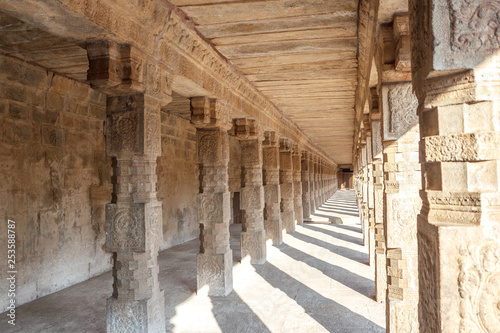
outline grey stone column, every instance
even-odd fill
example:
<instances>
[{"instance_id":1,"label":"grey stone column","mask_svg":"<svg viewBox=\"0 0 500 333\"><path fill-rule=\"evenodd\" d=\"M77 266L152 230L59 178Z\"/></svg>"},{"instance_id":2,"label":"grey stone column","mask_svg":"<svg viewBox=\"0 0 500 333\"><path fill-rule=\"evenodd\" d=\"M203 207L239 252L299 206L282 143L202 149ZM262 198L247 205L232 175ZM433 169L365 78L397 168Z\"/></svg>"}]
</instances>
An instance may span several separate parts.
<instances>
[{"instance_id":1,"label":"grey stone column","mask_svg":"<svg viewBox=\"0 0 500 333\"><path fill-rule=\"evenodd\" d=\"M241 254L242 258L249 257L252 264L262 264L266 262L266 251L264 221L264 194L262 170L263 165L261 136L259 133L259 129L255 120L242 118L234 121L235 133L240 142L241 154L242 176L242 183L240 205L242 213Z\"/></svg>"},{"instance_id":2,"label":"grey stone column","mask_svg":"<svg viewBox=\"0 0 500 333\"><path fill-rule=\"evenodd\" d=\"M169 86L154 85L158 82L168 82L167 73L160 72L154 62L150 62L145 71L138 72L132 64L149 62L139 53L128 45L120 45L110 41L100 41L87 44L89 62L88 79L92 86L107 93L106 140L106 154L114 158L114 184L112 202L106 205L106 250L113 253L113 294L107 301L107 332L165 332L164 292L159 288L158 277L159 268L157 260L158 250L163 241L162 222L162 206L156 195L156 159L161 153L161 129L160 108L171 101Z\"/></svg>"},{"instance_id":3,"label":"grey stone column","mask_svg":"<svg viewBox=\"0 0 500 333\"><path fill-rule=\"evenodd\" d=\"M370 236L369 219L368 196L368 169L366 157L367 155L366 150L366 136L363 130L363 141L361 147L361 173L360 171L361 177L360 181L361 183L361 221L363 237L363 245L368 247L370 243L369 242Z\"/></svg>"},{"instance_id":4,"label":"grey stone column","mask_svg":"<svg viewBox=\"0 0 500 333\"><path fill-rule=\"evenodd\" d=\"M315 180L315 194L314 192L315 198L315 209L317 210L321 205L322 204L320 196L320 181L319 183L320 175L320 168L319 164L320 162L320 158L318 157L316 157L315 163L314 168L315 166L315 174L314 172Z\"/></svg>"},{"instance_id":5,"label":"grey stone column","mask_svg":"<svg viewBox=\"0 0 500 333\"><path fill-rule=\"evenodd\" d=\"M266 239L271 239L274 246L282 244L282 223L280 207L281 203L280 178L280 171L279 166L280 162L279 141L275 131L266 131L264 134L263 149L263 174L264 196L265 200L264 209L264 227L266 234Z\"/></svg>"},{"instance_id":6,"label":"grey stone column","mask_svg":"<svg viewBox=\"0 0 500 333\"><path fill-rule=\"evenodd\" d=\"M298 145L293 145L292 158L293 176L294 198L294 215L295 219L294 221L296 225L303 225L303 217L302 194L301 171L301 151Z\"/></svg>"},{"instance_id":7,"label":"grey stone column","mask_svg":"<svg viewBox=\"0 0 500 333\"><path fill-rule=\"evenodd\" d=\"M311 213L311 197L310 190L311 192L310 179L310 153L303 149L301 157L301 169L302 191L302 199L303 215L304 219L310 219Z\"/></svg>"},{"instance_id":8,"label":"grey stone column","mask_svg":"<svg viewBox=\"0 0 500 333\"><path fill-rule=\"evenodd\" d=\"M498 32L499 12L499 1L411 1L410 3L413 74L413 86L419 100L420 156L424 189L421 193L423 205L418 218L419 311L420 331L427 332L498 332L500 328L500 121L500 65Z\"/></svg>"},{"instance_id":9,"label":"grey stone column","mask_svg":"<svg viewBox=\"0 0 500 333\"><path fill-rule=\"evenodd\" d=\"M295 231L294 194L293 183L292 149L293 143L289 139L281 138L280 141L280 181L281 203L281 213L283 228L289 233Z\"/></svg>"},{"instance_id":10,"label":"grey stone column","mask_svg":"<svg viewBox=\"0 0 500 333\"><path fill-rule=\"evenodd\" d=\"M198 196L198 217L200 225L200 252L197 256L197 285L198 293L208 292L208 295L217 296L224 296L230 293L233 287L232 265L233 261L232 252L229 245L229 224L231 211L230 202L230 193L228 187L229 139L227 131L231 126L231 116L229 110L221 101L204 97L192 97L191 102L191 121L197 129L198 160L200 169L200 192Z\"/></svg>"}]
</instances>

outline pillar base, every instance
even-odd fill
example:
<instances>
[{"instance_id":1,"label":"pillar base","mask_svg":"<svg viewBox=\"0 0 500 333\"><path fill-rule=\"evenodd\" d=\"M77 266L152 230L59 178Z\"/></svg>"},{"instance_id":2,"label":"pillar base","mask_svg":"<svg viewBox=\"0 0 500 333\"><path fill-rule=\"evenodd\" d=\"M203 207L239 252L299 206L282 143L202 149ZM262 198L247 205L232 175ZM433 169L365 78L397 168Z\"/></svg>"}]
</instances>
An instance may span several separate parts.
<instances>
[{"instance_id":1,"label":"pillar base","mask_svg":"<svg viewBox=\"0 0 500 333\"><path fill-rule=\"evenodd\" d=\"M375 230L374 230L371 228L369 228L369 266L371 266L371 267L375 266L375 255L376 257L375 250Z\"/></svg>"},{"instance_id":2,"label":"pillar base","mask_svg":"<svg viewBox=\"0 0 500 333\"><path fill-rule=\"evenodd\" d=\"M387 285L386 262L386 256L385 252L376 252L375 257L375 297L377 302L385 302L386 300Z\"/></svg>"},{"instance_id":3,"label":"pillar base","mask_svg":"<svg viewBox=\"0 0 500 333\"><path fill-rule=\"evenodd\" d=\"M411 304L403 301L399 301L389 300L387 306L388 321L387 322L387 332L419 332L418 312L418 308L417 303Z\"/></svg>"},{"instance_id":4,"label":"pillar base","mask_svg":"<svg viewBox=\"0 0 500 333\"><path fill-rule=\"evenodd\" d=\"M199 253L197 256L197 294L207 294L210 296L226 296L232 291L233 287L232 271L233 261L232 251L230 250L223 254L211 254Z\"/></svg>"},{"instance_id":5,"label":"pillar base","mask_svg":"<svg viewBox=\"0 0 500 333\"><path fill-rule=\"evenodd\" d=\"M273 245L279 245L283 243L282 229L282 223L281 219L277 220L265 220L264 223L266 238L267 239L271 239Z\"/></svg>"},{"instance_id":6,"label":"pillar base","mask_svg":"<svg viewBox=\"0 0 500 333\"><path fill-rule=\"evenodd\" d=\"M114 297L107 298L107 333L135 332L146 333L161 333L165 332L164 290L162 290L155 296L146 300L120 300Z\"/></svg>"},{"instance_id":7,"label":"pillar base","mask_svg":"<svg viewBox=\"0 0 500 333\"><path fill-rule=\"evenodd\" d=\"M262 231L249 231L241 233L241 253L242 259L248 256L251 258L251 264L264 264L266 261L266 252L265 235L265 231L261 230Z\"/></svg>"}]
</instances>

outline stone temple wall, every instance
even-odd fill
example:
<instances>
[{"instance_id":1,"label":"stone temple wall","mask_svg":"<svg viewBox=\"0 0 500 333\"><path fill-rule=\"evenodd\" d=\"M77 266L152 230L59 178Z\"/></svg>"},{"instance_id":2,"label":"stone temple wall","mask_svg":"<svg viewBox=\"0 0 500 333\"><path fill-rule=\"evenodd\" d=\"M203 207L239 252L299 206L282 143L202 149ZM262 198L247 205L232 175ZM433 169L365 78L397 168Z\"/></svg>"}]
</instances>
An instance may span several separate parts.
<instances>
[{"instance_id":1,"label":"stone temple wall","mask_svg":"<svg viewBox=\"0 0 500 333\"><path fill-rule=\"evenodd\" d=\"M105 252L105 206L112 198L112 161L105 153L104 121L106 112L106 96L93 90L89 86L7 57L0 56L0 215L3 220L11 219L16 222L17 250L16 254L17 282L18 287L17 303L22 304L74 284L111 269L111 253ZM162 248L166 248L197 237L199 232L197 219L198 167L196 161L196 136L194 127L186 120L162 112L162 155L158 160L158 193L163 205L163 222L164 242ZM7 244L6 222L0 224L0 244ZM6 272L5 262L0 268L0 279L4 280ZM5 258L7 247L1 246L0 255ZM0 284L0 293L5 294L6 284ZM7 307L6 300L0 299L0 307Z\"/></svg>"}]
</instances>

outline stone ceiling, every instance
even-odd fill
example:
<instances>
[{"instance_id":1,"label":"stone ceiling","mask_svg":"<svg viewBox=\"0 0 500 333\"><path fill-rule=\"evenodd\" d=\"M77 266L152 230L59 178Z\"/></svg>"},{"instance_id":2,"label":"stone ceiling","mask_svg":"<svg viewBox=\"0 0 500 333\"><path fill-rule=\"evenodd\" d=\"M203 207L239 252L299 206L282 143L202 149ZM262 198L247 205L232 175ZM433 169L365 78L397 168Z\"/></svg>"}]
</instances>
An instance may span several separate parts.
<instances>
[{"instance_id":1,"label":"stone ceiling","mask_svg":"<svg viewBox=\"0 0 500 333\"><path fill-rule=\"evenodd\" d=\"M289 117L328 154L339 164L350 164L352 160L352 151L354 128L354 112L357 71L357 30L358 0L263 0L247 1L221 0L170 0L192 20L201 34L283 112Z\"/></svg>"}]
</instances>

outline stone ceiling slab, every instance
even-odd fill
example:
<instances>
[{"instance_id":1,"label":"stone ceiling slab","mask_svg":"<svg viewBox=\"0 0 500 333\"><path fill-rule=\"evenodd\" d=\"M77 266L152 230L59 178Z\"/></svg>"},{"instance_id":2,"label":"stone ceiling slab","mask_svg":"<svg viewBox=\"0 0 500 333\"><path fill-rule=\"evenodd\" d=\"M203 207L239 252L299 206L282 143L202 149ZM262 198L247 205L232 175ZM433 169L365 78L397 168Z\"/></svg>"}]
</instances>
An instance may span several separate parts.
<instances>
[{"instance_id":1,"label":"stone ceiling slab","mask_svg":"<svg viewBox=\"0 0 500 333\"><path fill-rule=\"evenodd\" d=\"M354 116L355 94L358 66L357 53L358 41L357 34L358 0L274 0L270 1L190 0L172 0L194 23L200 33L286 115L295 122L301 129L324 149L337 163L348 164L352 163L352 143L354 131Z\"/></svg>"}]
</instances>

